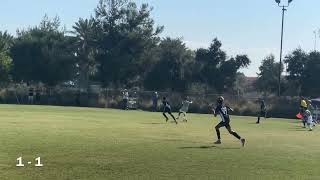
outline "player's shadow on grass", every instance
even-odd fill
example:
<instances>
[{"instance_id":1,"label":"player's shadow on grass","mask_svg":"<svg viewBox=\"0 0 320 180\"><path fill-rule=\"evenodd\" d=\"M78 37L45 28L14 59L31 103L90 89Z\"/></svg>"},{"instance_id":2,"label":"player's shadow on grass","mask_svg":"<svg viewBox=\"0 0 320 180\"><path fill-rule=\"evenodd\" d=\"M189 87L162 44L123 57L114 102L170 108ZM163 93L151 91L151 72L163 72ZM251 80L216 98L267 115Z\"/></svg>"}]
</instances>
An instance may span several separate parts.
<instances>
[{"instance_id":1,"label":"player's shadow on grass","mask_svg":"<svg viewBox=\"0 0 320 180\"><path fill-rule=\"evenodd\" d=\"M299 127L292 127L294 128L290 128L289 131L307 131L307 128Z\"/></svg>"},{"instance_id":2,"label":"player's shadow on grass","mask_svg":"<svg viewBox=\"0 0 320 180\"><path fill-rule=\"evenodd\" d=\"M298 119L297 121L295 120L293 121L288 122L291 124L294 124L298 126L298 125L302 125L301 119L300 122Z\"/></svg>"},{"instance_id":3,"label":"player's shadow on grass","mask_svg":"<svg viewBox=\"0 0 320 180\"><path fill-rule=\"evenodd\" d=\"M140 124L151 125L156 125L167 124L165 123L142 123Z\"/></svg>"},{"instance_id":4,"label":"player's shadow on grass","mask_svg":"<svg viewBox=\"0 0 320 180\"><path fill-rule=\"evenodd\" d=\"M179 149L213 149L211 148L218 149L239 149L241 148L231 147L221 147L212 145L208 146L204 145L205 146L193 146L183 147L179 147Z\"/></svg>"}]
</instances>

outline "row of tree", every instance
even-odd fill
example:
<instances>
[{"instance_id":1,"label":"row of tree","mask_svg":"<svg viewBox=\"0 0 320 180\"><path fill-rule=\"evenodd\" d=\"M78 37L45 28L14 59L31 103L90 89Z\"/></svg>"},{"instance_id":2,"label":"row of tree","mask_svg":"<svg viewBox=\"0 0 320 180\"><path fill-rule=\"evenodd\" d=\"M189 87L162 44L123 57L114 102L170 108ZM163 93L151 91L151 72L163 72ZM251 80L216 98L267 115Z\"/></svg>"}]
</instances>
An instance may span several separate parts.
<instances>
[{"instance_id":1,"label":"row of tree","mask_svg":"<svg viewBox=\"0 0 320 180\"><path fill-rule=\"evenodd\" d=\"M80 18L74 25L72 32L62 28L58 17L49 19L46 15L38 26L17 31L17 37L12 36L5 32L0 34L0 69L1 81L12 80L16 82L43 83L49 86L54 86L60 83L70 81L74 82L83 88L87 88L90 81L98 82L108 87L138 87L150 90L167 90L186 91L194 84L200 84L209 89L221 92L227 89L232 89L238 70L249 65L250 61L246 55L241 55L229 58L221 48L222 44L218 39L214 39L209 48L193 51L187 48L181 38L160 38L160 34L163 30L164 26L156 26L150 15L152 8L147 4L143 4L139 7L133 2L125 0L100 0L95 11L95 16L87 19Z\"/></svg>"},{"instance_id":2,"label":"row of tree","mask_svg":"<svg viewBox=\"0 0 320 180\"><path fill-rule=\"evenodd\" d=\"M100 82L104 87L125 88L139 87L148 90L173 90L182 92L189 90L199 91L203 90L211 90L219 93L238 90L245 79L244 75L239 73L239 69L249 67L250 59L245 55L238 55L230 58L221 48L222 44L216 37L208 48L200 48L195 51L188 49L181 38L159 38L164 26L156 26L150 14L153 9L147 4L142 4L139 8L134 2L127 0L100 0L94 12L95 16L85 19L80 18L73 26L72 31L68 31L62 27L59 18L49 19L46 15L38 26L16 31L18 36L14 37L6 32L0 32L0 82L13 82L43 83L50 87L65 82L72 82L86 90L91 82ZM282 78L284 93L292 95L315 95L320 89L317 81L320 71L319 63L320 57L318 52L307 53L298 48L287 56L285 61L288 65L287 69L288 75ZM274 56L265 57L262 63L255 86L260 92L273 93L277 92L277 80L280 64L275 62Z\"/></svg>"},{"instance_id":3,"label":"row of tree","mask_svg":"<svg viewBox=\"0 0 320 180\"><path fill-rule=\"evenodd\" d=\"M319 97L320 95L320 52L315 51L308 53L304 51L300 48L298 48L286 56L284 62L287 65L286 70L286 75L282 77L281 83L282 95L289 95L294 96L301 95L306 96ZM270 55L263 60L260 68L260 72L258 75L258 79L255 84L258 90L265 93L273 93L277 92L278 86L278 79L279 73L280 63L276 62L274 56ZM282 72L284 69L283 64L281 66Z\"/></svg>"}]
</instances>

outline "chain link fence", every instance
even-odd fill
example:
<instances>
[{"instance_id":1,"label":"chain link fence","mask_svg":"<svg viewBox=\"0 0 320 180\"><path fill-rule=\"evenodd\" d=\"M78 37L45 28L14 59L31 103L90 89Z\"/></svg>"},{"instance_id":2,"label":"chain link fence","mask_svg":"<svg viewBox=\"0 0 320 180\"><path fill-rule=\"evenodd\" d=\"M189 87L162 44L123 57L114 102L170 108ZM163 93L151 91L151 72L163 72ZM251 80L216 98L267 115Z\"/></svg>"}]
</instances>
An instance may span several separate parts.
<instances>
[{"instance_id":1,"label":"chain link fence","mask_svg":"<svg viewBox=\"0 0 320 180\"><path fill-rule=\"evenodd\" d=\"M106 89L92 86L88 91L82 91L76 88L68 87L58 87L51 89L43 88L34 88L33 101L30 103L30 88L23 86L13 86L11 87L0 90L0 103L11 104L27 104L46 105L69 106L89 107L108 108L123 109L126 107L130 109L138 109L148 111L161 111L162 109L161 105L162 97L167 97L172 107L173 111L178 111L184 98L188 96L193 102L190 106L189 112L196 113L210 113L210 110L215 103L217 98L221 94L191 94L172 92L157 92L158 96L155 102L155 91L148 91L128 90L128 96L126 99L123 94L124 90ZM268 111L268 116L272 117L295 118L295 116L299 111L299 97L264 97ZM260 110L259 97L232 95L226 94L224 96L227 104L235 110L232 114L246 116L256 116Z\"/></svg>"}]
</instances>

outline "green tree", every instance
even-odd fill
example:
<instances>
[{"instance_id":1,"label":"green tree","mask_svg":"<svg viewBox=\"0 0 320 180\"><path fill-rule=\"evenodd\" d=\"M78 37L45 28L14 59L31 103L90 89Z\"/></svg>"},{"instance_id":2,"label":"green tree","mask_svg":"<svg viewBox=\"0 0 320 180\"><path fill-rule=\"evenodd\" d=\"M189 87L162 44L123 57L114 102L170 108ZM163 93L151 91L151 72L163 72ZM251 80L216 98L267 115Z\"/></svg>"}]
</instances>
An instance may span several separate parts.
<instances>
[{"instance_id":1,"label":"green tree","mask_svg":"<svg viewBox=\"0 0 320 180\"><path fill-rule=\"evenodd\" d=\"M14 40L13 36L6 32L7 31L3 32L0 31L0 83L3 83L8 81L10 77L9 76L12 65L12 60L9 54L9 52Z\"/></svg>"},{"instance_id":2,"label":"green tree","mask_svg":"<svg viewBox=\"0 0 320 180\"><path fill-rule=\"evenodd\" d=\"M187 80L191 78L191 69L194 62L194 57L192 51L189 50L180 38L173 39L169 38L164 38L161 42L159 46L158 51L159 60L151 70L148 74L145 81L145 87L150 90L155 90L157 89L162 90L166 90L168 89L178 91L185 91L189 85Z\"/></svg>"},{"instance_id":3,"label":"green tree","mask_svg":"<svg viewBox=\"0 0 320 180\"><path fill-rule=\"evenodd\" d=\"M96 64L95 59L97 42L96 37L97 39L97 24L93 18L88 19L84 19L80 18L75 24L73 28L72 34L76 35L76 41L75 43L77 51L76 53L77 59L77 66L78 68L77 73L79 76L79 87L84 89L88 89L90 75L94 75L96 71Z\"/></svg>"},{"instance_id":4,"label":"green tree","mask_svg":"<svg viewBox=\"0 0 320 180\"><path fill-rule=\"evenodd\" d=\"M308 54L308 58L307 62L305 66L304 74L304 78L302 80L302 95L314 97L319 97L320 87L319 81L320 73L320 52L315 51Z\"/></svg>"},{"instance_id":5,"label":"green tree","mask_svg":"<svg viewBox=\"0 0 320 180\"><path fill-rule=\"evenodd\" d=\"M64 31L59 29L60 27L60 21L58 17L50 20L46 15L39 26L20 31L18 32L18 36L14 44L11 49L11 54L13 61L13 71L14 79L18 81L33 82L41 82L46 84L52 86L64 81L71 80L74 74L74 54L75 50L71 47L72 42L72 38L66 36Z\"/></svg>"},{"instance_id":6,"label":"green tree","mask_svg":"<svg viewBox=\"0 0 320 180\"><path fill-rule=\"evenodd\" d=\"M145 57L150 57L148 53L156 46L160 39L157 35L162 32L163 27L155 27L154 21L150 16L152 9L146 4L142 4L139 9L134 2L130 2L123 0L101 0L96 10L96 19L99 24L99 53L96 60L99 62L99 74L98 79L103 82L105 86L112 84L116 86L126 85L133 86L141 83L146 71L145 65L152 61Z\"/></svg>"},{"instance_id":7,"label":"green tree","mask_svg":"<svg viewBox=\"0 0 320 180\"><path fill-rule=\"evenodd\" d=\"M210 88L217 88L218 83L224 83L219 80L219 82L217 82L219 74L219 66L220 66L222 62L226 61L226 57L227 57L226 53L221 49L222 43L216 38L215 38L210 45L211 46L207 49L203 49L203 48L197 50L195 59L196 61L196 67L194 75L194 81L199 81L205 84Z\"/></svg>"},{"instance_id":8,"label":"green tree","mask_svg":"<svg viewBox=\"0 0 320 180\"><path fill-rule=\"evenodd\" d=\"M278 82L279 66L280 64L276 62L275 63L275 58L272 54L264 59L263 60L261 65L259 68L260 72L258 74L258 78L255 84L257 89L262 92L276 94L278 90Z\"/></svg>"},{"instance_id":9,"label":"green tree","mask_svg":"<svg viewBox=\"0 0 320 180\"><path fill-rule=\"evenodd\" d=\"M197 50L195 59L196 63L194 71L194 81L199 81L208 85L209 88L213 88L221 93L228 89L232 89L235 81L236 75L239 69L246 67L250 64L249 58L245 55L238 55L234 58L227 59L227 53L221 49L222 43L216 38L215 38L208 49L204 49L202 48Z\"/></svg>"},{"instance_id":10,"label":"green tree","mask_svg":"<svg viewBox=\"0 0 320 180\"><path fill-rule=\"evenodd\" d=\"M291 53L287 56L286 57L285 61L288 65L288 66L287 70L289 74L287 78L292 88L289 88L295 90L295 91L294 95L315 96L319 96L318 92L319 92L320 88L317 82L318 80L320 69L319 65L320 63L319 52L314 51L308 54L305 52L300 48L298 48Z\"/></svg>"},{"instance_id":11,"label":"green tree","mask_svg":"<svg viewBox=\"0 0 320 180\"><path fill-rule=\"evenodd\" d=\"M247 55L237 55L234 59L233 57L228 60L221 63L221 67L219 68L218 81L216 81L221 83L216 83L216 87L220 92L228 90L229 91L231 91L233 88L235 84L237 76L237 73L239 69L247 67L250 63L250 61Z\"/></svg>"},{"instance_id":12,"label":"green tree","mask_svg":"<svg viewBox=\"0 0 320 180\"><path fill-rule=\"evenodd\" d=\"M288 75L287 78L291 86L295 88L289 88L295 91L295 95L300 95L302 87L303 80L305 77L306 76L305 71L306 65L308 61L308 54L305 52L300 48L298 48L288 55L285 58L284 62L288 65L287 68Z\"/></svg>"}]
</instances>

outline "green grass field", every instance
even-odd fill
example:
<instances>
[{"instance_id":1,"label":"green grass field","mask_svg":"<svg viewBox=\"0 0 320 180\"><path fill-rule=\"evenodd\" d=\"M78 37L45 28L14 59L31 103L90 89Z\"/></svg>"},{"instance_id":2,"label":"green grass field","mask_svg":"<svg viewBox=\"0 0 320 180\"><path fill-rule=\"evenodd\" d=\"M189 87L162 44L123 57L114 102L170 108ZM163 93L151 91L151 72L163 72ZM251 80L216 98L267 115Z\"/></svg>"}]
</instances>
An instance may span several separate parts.
<instances>
[{"instance_id":1,"label":"green grass field","mask_svg":"<svg viewBox=\"0 0 320 180\"><path fill-rule=\"evenodd\" d=\"M17 180L54 180L76 180L143 179L197 179L201 180L210 179L223 179L230 180L234 179L253 180L320 179L320 128L310 132L298 126L297 121L291 120L268 119L259 125L254 124L256 119L249 117L232 117L232 127L241 135L247 139L247 146L243 149L239 142L222 129L222 136L223 144L214 147L213 143L216 139L212 126L219 122L211 115L204 115L190 114L190 122L177 124L171 123L165 123L161 113L151 113L135 111L123 111L103 109L60 107L0 105L0 179ZM25 167L16 167L17 157L22 157ZM36 157L40 157L44 167L34 167ZM31 165L27 165L29 161L33 161Z\"/></svg>"}]
</instances>

